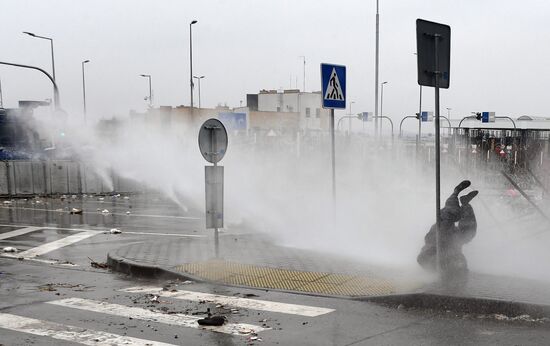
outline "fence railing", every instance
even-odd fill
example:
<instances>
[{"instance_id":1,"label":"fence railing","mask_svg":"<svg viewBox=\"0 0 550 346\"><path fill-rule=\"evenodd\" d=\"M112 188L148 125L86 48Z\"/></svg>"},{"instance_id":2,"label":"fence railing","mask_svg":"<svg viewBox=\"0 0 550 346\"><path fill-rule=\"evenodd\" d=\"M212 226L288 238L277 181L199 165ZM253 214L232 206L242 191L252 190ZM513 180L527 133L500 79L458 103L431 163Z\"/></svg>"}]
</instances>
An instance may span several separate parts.
<instances>
[{"instance_id":1,"label":"fence railing","mask_svg":"<svg viewBox=\"0 0 550 346\"><path fill-rule=\"evenodd\" d=\"M90 166L80 162L57 160L48 160L44 161L34 160L17 160L0 162L0 195L7 196L74 194L101 194L115 192L121 192L130 193L139 192L143 189L137 182L120 177L111 171L100 174Z\"/></svg>"}]
</instances>

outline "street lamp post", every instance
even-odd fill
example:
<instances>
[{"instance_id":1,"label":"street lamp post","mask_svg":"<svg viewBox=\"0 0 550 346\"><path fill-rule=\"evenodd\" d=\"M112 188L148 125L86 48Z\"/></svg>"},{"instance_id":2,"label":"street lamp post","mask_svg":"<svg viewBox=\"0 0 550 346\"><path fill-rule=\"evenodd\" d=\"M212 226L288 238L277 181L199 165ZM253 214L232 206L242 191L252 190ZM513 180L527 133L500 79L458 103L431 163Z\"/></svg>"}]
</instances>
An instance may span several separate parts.
<instances>
[{"instance_id":1,"label":"street lamp post","mask_svg":"<svg viewBox=\"0 0 550 346\"><path fill-rule=\"evenodd\" d=\"M376 0L376 26L375 49L375 137L379 136L378 135L378 93L379 71L379 2L380 1Z\"/></svg>"},{"instance_id":2,"label":"street lamp post","mask_svg":"<svg viewBox=\"0 0 550 346\"><path fill-rule=\"evenodd\" d=\"M55 81L51 75L44 70L38 67L33 66L14 63L4 62L0 61L0 65L5 65L18 67L37 70L41 72L49 78L53 85L54 91L54 104L56 111L62 110L61 109L60 104L60 100L58 87Z\"/></svg>"},{"instance_id":3,"label":"street lamp post","mask_svg":"<svg viewBox=\"0 0 550 346\"><path fill-rule=\"evenodd\" d=\"M352 106L355 102L356 101L351 101L349 105L350 109L349 115L353 114L352 111ZM352 119L350 116L349 121L349 128L348 132L350 136L351 134L351 123Z\"/></svg>"},{"instance_id":4,"label":"street lamp post","mask_svg":"<svg viewBox=\"0 0 550 346\"><path fill-rule=\"evenodd\" d=\"M84 66L85 64L90 62L90 60L85 60L81 62L82 68L82 75L83 93L83 109L84 121L86 124L86 117L87 113L86 104L86 96L85 77L85 71Z\"/></svg>"},{"instance_id":5,"label":"street lamp post","mask_svg":"<svg viewBox=\"0 0 550 346\"><path fill-rule=\"evenodd\" d=\"M151 75L143 74L140 75L140 76L148 78L149 84L149 107L152 108L152 88L151 79Z\"/></svg>"},{"instance_id":6,"label":"street lamp post","mask_svg":"<svg viewBox=\"0 0 550 346\"><path fill-rule=\"evenodd\" d=\"M447 118L450 120L451 119L450 115L450 111L453 109L448 107L446 108L448 112L448 114Z\"/></svg>"},{"instance_id":7,"label":"street lamp post","mask_svg":"<svg viewBox=\"0 0 550 346\"><path fill-rule=\"evenodd\" d=\"M192 25L197 23L199 21L195 20L194 20L190 22L189 27L189 32L190 38L189 42L190 46L190 107L193 108L193 90L194 86L193 79L193 65L192 60L193 56L192 51Z\"/></svg>"},{"instance_id":8,"label":"street lamp post","mask_svg":"<svg viewBox=\"0 0 550 346\"><path fill-rule=\"evenodd\" d=\"M381 88L381 92L380 107L380 117L384 116L383 115L383 95L384 85L388 83L389 82L385 81L380 84ZM380 121L380 135L381 137L382 127L382 121Z\"/></svg>"},{"instance_id":9,"label":"street lamp post","mask_svg":"<svg viewBox=\"0 0 550 346\"><path fill-rule=\"evenodd\" d=\"M51 45L51 49L52 69L52 76L54 81L56 80L55 73L54 53L53 40L53 39L48 37L36 35L36 34L29 32L22 32L32 37L48 40L49 40Z\"/></svg>"},{"instance_id":10,"label":"street lamp post","mask_svg":"<svg viewBox=\"0 0 550 346\"><path fill-rule=\"evenodd\" d=\"M303 88L302 92L306 93L306 58L305 56L301 56L299 57L303 59Z\"/></svg>"},{"instance_id":11,"label":"street lamp post","mask_svg":"<svg viewBox=\"0 0 550 346\"><path fill-rule=\"evenodd\" d=\"M199 99L199 108L201 108L201 87L200 85L201 79L205 78L204 74L203 76L193 76L193 78L197 79L198 83L198 93Z\"/></svg>"}]
</instances>

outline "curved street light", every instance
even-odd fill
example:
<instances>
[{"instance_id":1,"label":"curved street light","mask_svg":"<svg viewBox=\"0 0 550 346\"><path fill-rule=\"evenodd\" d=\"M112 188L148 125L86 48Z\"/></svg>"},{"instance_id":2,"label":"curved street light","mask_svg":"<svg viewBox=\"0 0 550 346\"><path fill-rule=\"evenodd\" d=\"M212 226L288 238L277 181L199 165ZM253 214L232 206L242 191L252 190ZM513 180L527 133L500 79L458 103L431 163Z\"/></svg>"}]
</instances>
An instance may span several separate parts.
<instances>
[{"instance_id":1,"label":"curved street light","mask_svg":"<svg viewBox=\"0 0 550 346\"><path fill-rule=\"evenodd\" d=\"M380 117L384 116L383 115L383 97L384 85L388 83L389 82L385 81L381 83L381 92L380 109ZM380 121L379 126L379 131L381 137L382 129L382 121Z\"/></svg>"},{"instance_id":2,"label":"curved street light","mask_svg":"<svg viewBox=\"0 0 550 346\"><path fill-rule=\"evenodd\" d=\"M200 85L201 79L205 78L205 76L203 75L201 76L193 76L193 78L197 79L198 83L198 87L199 101L199 108L201 108L201 89Z\"/></svg>"},{"instance_id":3,"label":"curved street light","mask_svg":"<svg viewBox=\"0 0 550 346\"><path fill-rule=\"evenodd\" d=\"M406 116L400 121L399 130L399 137L403 136L402 135L402 125L404 120L408 118L412 118L417 119L419 118L416 116Z\"/></svg>"},{"instance_id":4,"label":"curved street light","mask_svg":"<svg viewBox=\"0 0 550 346\"><path fill-rule=\"evenodd\" d=\"M18 67L32 69L40 71L48 77L52 83L54 88L54 105L56 110L60 110L60 100L58 87L56 83L54 78L48 73L44 70L40 68L33 66L20 64L5 62L1 62L0 60L0 64Z\"/></svg>"},{"instance_id":5,"label":"curved street light","mask_svg":"<svg viewBox=\"0 0 550 346\"><path fill-rule=\"evenodd\" d=\"M149 107L152 108L152 92L151 79L151 75L145 74L140 74L141 78L142 77L148 78L149 82Z\"/></svg>"},{"instance_id":6,"label":"curved street light","mask_svg":"<svg viewBox=\"0 0 550 346\"><path fill-rule=\"evenodd\" d=\"M356 119L360 119L359 116L345 115L346 116L342 116L338 121L336 128L337 132L339 129L339 127L342 120L346 119L350 119L349 121L351 122L351 119Z\"/></svg>"},{"instance_id":7,"label":"curved street light","mask_svg":"<svg viewBox=\"0 0 550 346\"><path fill-rule=\"evenodd\" d=\"M386 119L390 122L391 126L392 138L393 140L394 134L394 127L393 122L390 118L386 116L380 115L381 116L376 116L373 118L381 118Z\"/></svg>"},{"instance_id":8,"label":"curved street light","mask_svg":"<svg viewBox=\"0 0 550 346\"><path fill-rule=\"evenodd\" d=\"M55 81L56 79L54 57L54 51L53 42L53 38L51 38L34 34L34 33L24 31L23 33L32 37L38 38L41 39L49 40L51 45L51 52L52 66L52 70L53 80Z\"/></svg>"}]
</instances>

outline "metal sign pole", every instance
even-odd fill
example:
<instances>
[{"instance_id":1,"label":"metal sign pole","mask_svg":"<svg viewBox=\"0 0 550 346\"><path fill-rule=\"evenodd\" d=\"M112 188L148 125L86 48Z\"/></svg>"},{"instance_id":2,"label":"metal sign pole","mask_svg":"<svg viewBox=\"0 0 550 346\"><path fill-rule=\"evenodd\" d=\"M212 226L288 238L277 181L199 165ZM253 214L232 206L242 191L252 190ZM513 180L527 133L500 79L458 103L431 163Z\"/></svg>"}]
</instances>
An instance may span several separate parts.
<instances>
[{"instance_id":1,"label":"metal sign pole","mask_svg":"<svg viewBox=\"0 0 550 346\"><path fill-rule=\"evenodd\" d=\"M216 258L219 258L219 230L217 227L214 229L214 233L215 249L215 254ZM214 167L218 166L217 165L217 163L214 163Z\"/></svg>"},{"instance_id":2,"label":"metal sign pole","mask_svg":"<svg viewBox=\"0 0 550 346\"><path fill-rule=\"evenodd\" d=\"M215 251L215 254L216 258L219 258L219 234L218 227L215 227L214 230ZM211 136L211 148L217 148L217 143L216 136ZM213 164L215 168L216 166L217 168L217 162L215 159ZM212 155L218 155L216 154L218 153L213 150L214 154Z\"/></svg>"},{"instance_id":3,"label":"metal sign pole","mask_svg":"<svg viewBox=\"0 0 550 346\"><path fill-rule=\"evenodd\" d=\"M335 122L334 109L330 109L330 123L331 145L331 150L332 172L332 191L333 203L335 203L336 199L336 191L335 170Z\"/></svg>"},{"instance_id":4,"label":"metal sign pole","mask_svg":"<svg viewBox=\"0 0 550 346\"><path fill-rule=\"evenodd\" d=\"M420 155L421 134L422 116L422 85L420 85L419 88L419 104L418 131L418 136L416 145L417 155L417 161Z\"/></svg>"},{"instance_id":5,"label":"metal sign pole","mask_svg":"<svg viewBox=\"0 0 550 346\"><path fill-rule=\"evenodd\" d=\"M435 59L435 72L434 70L435 78L435 164L436 186L436 260L438 272L441 272L441 255L440 228L441 224L440 201L440 121L439 86L439 80L441 72L439 71L438 50L438 44L440 35L436 34L434 35Z\"/></svg>"},{"instance_id":6,"label":"metal sign pole","mask_svg":"<svg viewBox=\"0 0 550 346\"><path fill-rule=\"evenodd\" d=\"M199 132L199 148L204 158L214 166L205 166L205 201L206 211L205 220L207 229L214 229L215 257L219 259L219 229L223 227L223 196L224 174L223 166L218 166L217 163L222 159L226 152L228 142L227 133L224 125L217 119L209 119L203 123Z\"/></svg>"}]
</instances>

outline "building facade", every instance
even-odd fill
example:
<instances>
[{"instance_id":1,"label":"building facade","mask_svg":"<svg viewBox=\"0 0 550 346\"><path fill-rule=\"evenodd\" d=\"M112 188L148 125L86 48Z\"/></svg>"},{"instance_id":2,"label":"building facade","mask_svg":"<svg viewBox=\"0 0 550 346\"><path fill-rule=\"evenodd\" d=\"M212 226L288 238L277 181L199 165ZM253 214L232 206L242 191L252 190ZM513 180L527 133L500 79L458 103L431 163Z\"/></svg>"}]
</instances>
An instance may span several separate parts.
<instances>
[{"instance_id":1,"label":"building facade","mask_svg":"<svg viewBox=\"0 0 550 346\"><path fill-rule=\"evenodd\" d=\"M297 130L328 130L330 111L322 108L322 97L321 92L302 92L297 89L282 90L284 91L270 90L262 90L257 94L247 94L247 106L250 112L272 112L273 116L283 116L284 113L298 113L298 126Z\"/></svg>"}]
</instances>

